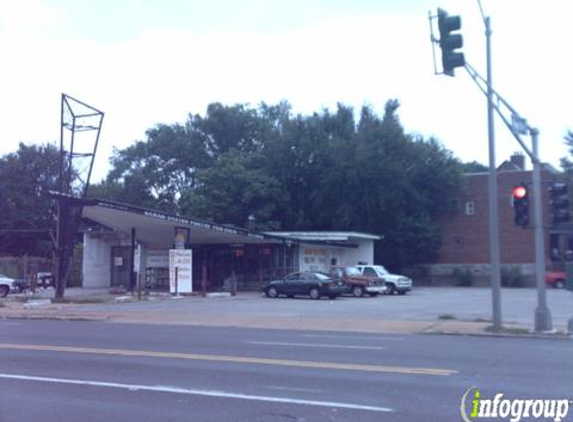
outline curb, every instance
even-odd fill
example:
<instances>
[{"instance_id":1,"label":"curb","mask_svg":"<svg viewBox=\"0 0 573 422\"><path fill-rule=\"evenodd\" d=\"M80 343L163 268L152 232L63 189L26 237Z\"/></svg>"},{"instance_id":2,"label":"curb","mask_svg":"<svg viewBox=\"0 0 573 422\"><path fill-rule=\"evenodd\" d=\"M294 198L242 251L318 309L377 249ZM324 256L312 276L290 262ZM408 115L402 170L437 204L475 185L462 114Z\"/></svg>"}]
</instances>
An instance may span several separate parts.
<instances>
[{"instance_id":1,"label":"curb","mask_svg":"<svg viewBox=\"0 0 573 422\"><path fill-rule=\"evenodd\" d=\"M321 324L320 320L308 320L303 324L306 330L337 332L355 332L406 335L431 335L477 337L535 339L554 340L572 340L573 336L561 333L551 334L526 333L520 334L486 332L484 326L483 331L479 331L481 327L469 326L464 327L464 324L472 324L472 322L458 322L448 331L447 323L434 321L386 321L386 324L373 325L359 329L360 322L358 320L346 330L341 330L339 323L332 326ZM301 330L288 318L284 321L274 321L274 323L259 324L258 321L247 320L239 321L214 321L210 324L203 321L198 321L194 323L187 321L183 324L175 322L176 315L169 315L168 320L140 314L133 318L124 314L101 315L59 314L52 315L36 313L30 314L15 312L11 314L0 314L0 320L65 321L74 321L85 322L90 321L126 324L180 325L196 326L209 328L224 327L266 329ZM467 328L473 329L463 331Z\"/></svg>"},{"instance_id":2,"label":"curb","mask_svg":"<svg viewBox=\"0 0 573 422\"><path fill-rule=\"evenodd\" d=\"M480 337L500 338L525 339L554 340L573 340L573 334L564 334L558 333L554 334L530 333L519 334L503 333L489 333L491 332L475 333L452 332L438 331L434 332L428 331L423 331L416 334L425 335L432 335L455 336Z\"/></svg>"}]
</instances>

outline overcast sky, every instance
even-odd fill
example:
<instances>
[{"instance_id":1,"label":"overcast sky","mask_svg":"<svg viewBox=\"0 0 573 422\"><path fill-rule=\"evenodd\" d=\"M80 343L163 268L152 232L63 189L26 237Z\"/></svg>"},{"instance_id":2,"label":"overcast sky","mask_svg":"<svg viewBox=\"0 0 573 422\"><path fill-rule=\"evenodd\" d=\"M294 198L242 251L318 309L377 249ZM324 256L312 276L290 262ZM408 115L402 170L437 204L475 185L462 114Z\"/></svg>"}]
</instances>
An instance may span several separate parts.
<instances>
[{"instance_id":1,"label":"overcast sky","mask_svg":"<svg viewBox=\"0 0 573 422\"><path fill-rule=\"evenodd\" d=\"M18 143L59 142L60 94L66 93L106 112L94 174L96 179L103 178L109 169L108 160L114 147L123 148L145 137L144 132L158 123L185 122L188 113L203 114L211 101L227 104L289 101L294 112L307 114L327 108L334 109L338 101L358 109L366 103L380 114L387 99L397 99L402 103L398 113L407 132L436 137L461 160L488 163L486 100L464 69L457 69L455 78L434 75L428 13L440 6L453 15L461 15L465 58L485 77L485 43L484 28L477 0L24 0L0 0L0 47L2 63L0 70L0 154L16 151ZM570 102L573 98L571 43L573 39L573 2L565 0L482 0L483 9L492 19L493 72L494 88L540 132L540 153L543 160L558 166L560 158L568 154L562 139L573 126ZM498 119L496 130L498 164L520 147Z\"/></svg>"}]
</instances>

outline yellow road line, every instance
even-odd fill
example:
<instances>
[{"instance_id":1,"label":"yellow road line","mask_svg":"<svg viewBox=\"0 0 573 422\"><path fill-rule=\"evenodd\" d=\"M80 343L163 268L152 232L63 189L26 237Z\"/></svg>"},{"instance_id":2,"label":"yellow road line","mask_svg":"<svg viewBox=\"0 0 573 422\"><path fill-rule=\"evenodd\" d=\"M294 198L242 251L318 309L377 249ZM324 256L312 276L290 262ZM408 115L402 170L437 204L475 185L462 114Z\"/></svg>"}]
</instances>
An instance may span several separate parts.
<instances>
[{"instance_id":1,"label":"yellow road line","mask_svg":"<svg viewBox=\"0 0 573 422\"><path fill-rule=\"evenodd\" d=\"M44 345L0 343L0 349L23 350L76 353L122 356L163 358L197 360L232 363L268 365L322 369L328 369L405 374L422 375L447 376L457 374L457 370L431 368L426 368L391 366L324 362L247 357L169 352L148 351L142 350L110 349L100 348Z\"/></svg>"}]
</instances>

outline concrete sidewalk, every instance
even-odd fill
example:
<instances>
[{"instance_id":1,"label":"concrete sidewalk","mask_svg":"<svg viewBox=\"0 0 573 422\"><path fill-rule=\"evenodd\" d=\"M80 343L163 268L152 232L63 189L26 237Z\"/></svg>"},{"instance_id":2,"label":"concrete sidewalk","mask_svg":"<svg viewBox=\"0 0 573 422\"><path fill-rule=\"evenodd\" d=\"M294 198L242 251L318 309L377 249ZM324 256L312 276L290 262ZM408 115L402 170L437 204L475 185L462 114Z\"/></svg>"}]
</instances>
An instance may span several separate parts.
<instances>
[{"instance_id":1,"label":"concrete sidewalk","mask_svg":"<svg viewBox=\"0 0 573 422\"><path fill-rule=\"evenodd\" d=\"M390 301L404 299L396 297L358 299L344 298L333 301L324 300L316 301L289 299L265 299L255 292L241 293L235 297L211 297L189 296L175 298L167 294L148 297L139 303L135 295L111 295L107 289L71 289L66 290L66 303L51 303L54 293L53 289L38 292L33 295L12 295L0 302L0 318L11 319L95 320L113 323L162 324L225 327L355 332L389 334L408 334L431 333L477 335L490 334L487 330L491 323L484 320L460 320L448 314L431 318L427 317L403 318L404 313L398 315L398 319L390 318L381 311L391 311L392 306L406 307L417 299L411 298L395 303ZM526 335L531 329L523 324L505 323L503 333Z\"/></svg>"},{"instance_id":2,"label":"concrete sidewalk","mask_svg":"<svg viewBox=\"0 0 573 422\"><path fill-rule=\"evenodd\" d=\"M109 311L95 311L88 308L82 309L76 305L60 304L47 304L41 303L35 307L26 309L22 305L12 304L0 309L0 318L7 319L40 319L63 320L91 320L121 323L156 324L225 327L303 330L330 331L395 334L434 333L461 334L484 334L489 323L479 322L445 321L440 320L432 321L358 321L345 321L329 318L319 318L302 316L280 316L272 318L263 318L256 316L234 315L221 315L217 316L196 314L191 317L185 313L164 311L124 310L119 306L110 305Z\"/></svg>"}]
</instances>

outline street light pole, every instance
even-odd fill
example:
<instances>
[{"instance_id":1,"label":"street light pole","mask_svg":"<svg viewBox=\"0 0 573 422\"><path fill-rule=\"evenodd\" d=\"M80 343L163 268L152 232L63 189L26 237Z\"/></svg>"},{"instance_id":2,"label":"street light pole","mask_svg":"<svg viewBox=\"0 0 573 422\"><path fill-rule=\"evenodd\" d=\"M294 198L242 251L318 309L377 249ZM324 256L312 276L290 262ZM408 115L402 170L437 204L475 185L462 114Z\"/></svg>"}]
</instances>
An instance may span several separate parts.
<instances>
[{"instance_id":1,"label":"street light pole","mask_svg":"<svg viewBox=\"0 0 573 422\"><path fill-rule=\"evenodd\" d=\"M490 252L492 299L492 311L493 329L496 332L500 332L502 325L501 302L500 255L499 239L498 198L498 193L497 174L495 154L494 112L492 79L491 52L491 32L490 17L484 17L486 32L487 84L487 108L488 130L489 164L489 222Z\"/></svg>"}]
</instances>

